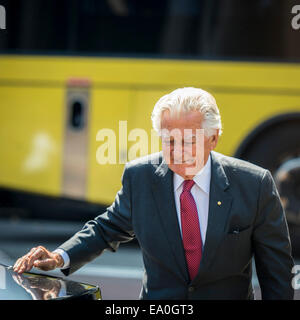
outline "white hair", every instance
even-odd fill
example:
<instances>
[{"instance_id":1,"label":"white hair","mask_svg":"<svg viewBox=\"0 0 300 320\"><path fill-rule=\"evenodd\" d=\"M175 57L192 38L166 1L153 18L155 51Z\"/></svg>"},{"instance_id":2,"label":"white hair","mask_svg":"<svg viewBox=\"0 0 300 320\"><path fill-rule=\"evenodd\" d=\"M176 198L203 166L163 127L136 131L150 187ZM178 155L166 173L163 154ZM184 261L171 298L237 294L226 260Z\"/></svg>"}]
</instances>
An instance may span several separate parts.
<instances>
[{"instance_id":1,"label":"white hair","mask_svg":"<svg viewBox=\"0 0 300 320\"><path fill-rule=\"evenodd\" d=\"M154 107L151 117L154 130L161 136L161 120L162 112L166 110L170 110L171 116L180 115L181 112L186 111L198 110L204 115L203 126L204 132L206 136L210 136L216 133L216 129L219 129L219 135L223 134L222 133L222 126L220 113L215 99L211 94L206 91L199 88L187 87L181 88L175 90L170 93L165 95L158 100Z\"/></svg>"}]
</instances>

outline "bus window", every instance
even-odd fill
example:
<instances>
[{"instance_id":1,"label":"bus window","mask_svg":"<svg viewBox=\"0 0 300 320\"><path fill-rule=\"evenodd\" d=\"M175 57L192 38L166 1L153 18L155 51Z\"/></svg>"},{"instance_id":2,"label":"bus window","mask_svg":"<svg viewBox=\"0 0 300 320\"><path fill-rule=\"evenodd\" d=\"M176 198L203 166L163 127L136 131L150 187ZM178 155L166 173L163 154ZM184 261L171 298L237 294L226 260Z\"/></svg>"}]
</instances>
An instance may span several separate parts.
<instances>
[{"instance_id":1,"label":"bus window","mask_svg":"<svg viewBox=\"0 0 300 320\"><path fill-rule=\"evenodd\" d=\"M84 123L84 107L81 101L74 101L71 106L70 118L69 125L74 129L80 129L83 127Z\"/></svg>"},{"instance_id":2,"label":"bus window","mask_svg":"<svg viewBox=\"0 0 300 320\"><path fill-rule=\"evenodd\" d=\"M0 48L2 52L40 53L75 54L79 55L84 54L114 56L147 56L153 58L231 59L262 60L272 59L279 60L298 60L300 56L300 33L290 25L293 18L292 9L295 4L294 0L254 0L250 1L228 0L154 0L150 1L130 0L87 0L83 1L75 0L32 0L28 1L14 0L6 0L1 2L6 9L7 17L7 29L0 33Z\"/></svg>"}]
</instances>

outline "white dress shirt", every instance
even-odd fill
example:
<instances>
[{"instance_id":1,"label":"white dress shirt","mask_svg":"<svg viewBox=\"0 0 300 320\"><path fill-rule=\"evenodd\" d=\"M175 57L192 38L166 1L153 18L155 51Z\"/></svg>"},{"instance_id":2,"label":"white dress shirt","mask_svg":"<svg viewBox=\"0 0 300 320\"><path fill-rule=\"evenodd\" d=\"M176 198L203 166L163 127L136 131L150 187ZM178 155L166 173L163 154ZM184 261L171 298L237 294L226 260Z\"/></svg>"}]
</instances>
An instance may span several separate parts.
<instances>
[{"instance_id":1,"label":"white dress shirt","mask_svg":"<svg viewBox=\"0 0 300 320\"><path fill-rule=\"evenodd\" d=\"M61 269L65 269L69 268L70 263L70 259L68 254L62 249L58 248L59 249L54 250L54 252L60 254L64 262L64 263Z\"/></svg>"},{"instance_id":2,"label":"white dress shirt","mask_svg":"<svg viewBox=\"0 0 300 320\"><path fill-rule=\"evenodd\" d=\"M211 157L210 155L204 167L195 175L193 179L195 183L191 190L191 194L193 195L196 205L198 213L199 222L202 241L202 245L204 245L205 241L207 227L209 206L210 181L211 179ZM181 221L180 200L180 196L182 192L184 179L175 172L173 177L174 187L175 201L176 207L178 220L181 232Z\"/></svg>"},{"instance_id":3,"label":"white dress shirt","mask_svg":"<svg viewBox=\"0 0 300 320\"><path fill-rule=\"evenodd\" d=\"M208 218L209 202L209 195L211 175L211 157L210 155L204 167L195 175L193 179L195 183L191 190L193 196L197 207L198 214L202 241L202 245L204 246L206 234ZM180 201L180 196L182 191L184 179L180 176L174 172L173 178L174 190L175 202L177 214L179 225L181 231L181 224ZM62 256L64 263L63 267L60 269L65 269L69 267L70 261L68 254L64 250L60 249L53 251L58 253Z\"/></svg>"}]
</instances>

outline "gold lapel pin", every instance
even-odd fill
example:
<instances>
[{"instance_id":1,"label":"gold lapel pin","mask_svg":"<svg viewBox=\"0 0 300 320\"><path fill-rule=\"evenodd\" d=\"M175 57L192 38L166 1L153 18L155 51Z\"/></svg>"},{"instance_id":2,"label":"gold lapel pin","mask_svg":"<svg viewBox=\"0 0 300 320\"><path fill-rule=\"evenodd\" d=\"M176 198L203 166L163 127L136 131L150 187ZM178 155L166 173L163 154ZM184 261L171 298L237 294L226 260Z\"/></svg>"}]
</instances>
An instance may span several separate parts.
<instances>
[{"instance_id":1,"label":"gold lapel pin","mask_svg":"<svg viewBox=\"0 0 300 320\"><path fill-rule=\"evenodd\" d=\"M221 205L221 201L218 201L217 203L220 207Z\"/></svg>"}]
</instances>

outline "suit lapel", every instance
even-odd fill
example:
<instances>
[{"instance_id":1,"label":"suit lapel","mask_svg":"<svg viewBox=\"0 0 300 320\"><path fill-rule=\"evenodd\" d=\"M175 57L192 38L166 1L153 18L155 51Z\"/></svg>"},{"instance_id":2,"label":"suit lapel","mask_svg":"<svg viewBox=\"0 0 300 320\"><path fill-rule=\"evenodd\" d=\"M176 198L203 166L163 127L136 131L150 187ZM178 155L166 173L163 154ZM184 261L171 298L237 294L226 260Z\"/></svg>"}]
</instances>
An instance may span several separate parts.
<instances>
[{"instance_id":1,"label":"suit lapel","mask_svg":"<svg viewBox=\"0 0 300 320\"><path fill-rule=\"evenodd\" d=\"M154 177L154 182L152 185L152 190L154 198L158 208L159 217L162 225L169 244L171 250L177 264L180 270L179 275L185 282L188 282L188 274L184 250L181 237L178 221L176 209L174 196L173 177L173 173L168 167L164 160L163 160L160 166L156 169Z\"/></svg>"},{"instance_id":2,"label":"suit lapel","mask_svg":"<svg viewBox=\"0 0 300 320\"><path fill-rule=\"evenodd\" d=\"M212 151L211 154L211 179L210 188L209 205L208 222L205 243L204 245L202 258L198 274L192 283L200 282L202 276L205 277L205 272L209 267L210 264L213 260L214 255L222 239L226 225L227 219L230 211L232 200L231 194L226 191L229 186L229 183L223 167L220 162L216 153Z\"/></svg>"}]
</instances>

